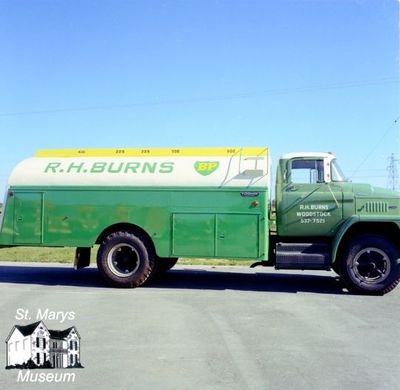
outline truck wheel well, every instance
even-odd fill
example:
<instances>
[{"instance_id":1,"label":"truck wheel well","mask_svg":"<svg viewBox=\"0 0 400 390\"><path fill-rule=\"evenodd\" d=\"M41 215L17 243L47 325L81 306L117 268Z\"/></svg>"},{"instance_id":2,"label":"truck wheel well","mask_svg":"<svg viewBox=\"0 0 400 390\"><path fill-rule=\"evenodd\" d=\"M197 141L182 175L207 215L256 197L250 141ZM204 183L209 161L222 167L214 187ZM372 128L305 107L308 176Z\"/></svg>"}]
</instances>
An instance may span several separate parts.
<instances>
[{"instance_id":1,"label":"truck wheel well","mask_svg":"<svg viewBox=\"0 0 400 390\"><path fill-rule=\"evenodd\" d=\"M340 242L336 258L336 260L341 258L343 252L347 245L354 237L366 234L370 234L379 235L388 239L395 245L400 248L398 242L400 234L400 230L398 226L394 223L388 222L358 222L353 225L348 229L343 237Z\"/></svg>"},{"instance_id":2,"label":"truck wheel well","mask_svg":"<svg viewBox=\"0 0 400 390\"><path fill-rule=\"evenodd\" d=\"M119 223L110 226L103 230L97 239L95 244L101 244L106 237L112 233L119 231L128 231L140 237L153 252L155 255L156 253L154 243L151 238L145 230L138 226L130 223Z\"/></svg>"}]
</instances>

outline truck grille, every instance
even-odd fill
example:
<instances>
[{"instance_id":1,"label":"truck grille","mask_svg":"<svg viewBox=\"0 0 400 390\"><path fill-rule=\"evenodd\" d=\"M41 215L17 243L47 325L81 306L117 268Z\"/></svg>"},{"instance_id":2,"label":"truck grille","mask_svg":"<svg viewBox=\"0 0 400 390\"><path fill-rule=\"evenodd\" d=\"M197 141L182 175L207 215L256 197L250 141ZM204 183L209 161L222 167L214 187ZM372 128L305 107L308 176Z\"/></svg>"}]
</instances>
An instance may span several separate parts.
<instances>
[{"instance_id":1,"label":"truck grille","mask_svg":"<svg viewBox=\"0 0 400 390\"><path fill-rule=\"evenodd\" d=\"M388 211L388 203L383 201L370 201L365 204L365 211L369 213L387 213Z\"/></svg>"}]
</instances>

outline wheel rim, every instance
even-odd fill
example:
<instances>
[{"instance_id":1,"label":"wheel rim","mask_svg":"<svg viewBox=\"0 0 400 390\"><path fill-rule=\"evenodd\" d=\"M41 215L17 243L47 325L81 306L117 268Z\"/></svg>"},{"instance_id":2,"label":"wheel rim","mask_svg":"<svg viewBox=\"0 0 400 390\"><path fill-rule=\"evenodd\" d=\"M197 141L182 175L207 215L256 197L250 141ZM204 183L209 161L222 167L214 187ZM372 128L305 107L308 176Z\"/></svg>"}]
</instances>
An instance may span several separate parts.
<instances>
[{"instance_id":1,"label":"wheel rim","mask_svg":"<svg viewBox=\"0 0 400 390\"><path fill-rule=\"evenodd\" d=\"M131 245L125 243L121 243L114 246L109 252L107 256L107 263L109 268L111 272L117 276L122 277L128 277L134 274L138 269L140 265L140 258L138 253L135 248Z\"/></svg>"},{"instance_id":2,"label":"wheel rim","mask_svg":"<svg viewBox=\"0 0 400 390\"><path fill-rule=\"evenodd\" d=\"M355 277L361 281L361 282L373 284L382 282L390 275L391 265L389 257L384 251L378 248L369 247L362 250L354 257L352 267Z\"/></svg>"}]
</instances>

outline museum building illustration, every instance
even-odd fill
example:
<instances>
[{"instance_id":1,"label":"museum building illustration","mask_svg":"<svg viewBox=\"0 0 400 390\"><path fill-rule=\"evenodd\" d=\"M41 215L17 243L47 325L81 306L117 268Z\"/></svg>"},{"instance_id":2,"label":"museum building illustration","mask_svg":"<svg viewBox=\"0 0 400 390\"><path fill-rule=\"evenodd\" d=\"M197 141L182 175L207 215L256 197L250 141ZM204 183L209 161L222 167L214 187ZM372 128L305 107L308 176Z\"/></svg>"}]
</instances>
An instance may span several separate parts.
<instances>
[{"instance_id":1,"label":"museum building illustration","mask_svg":"<svg viewBox=\"0 0 400 390\"><path fill-rule=\"evenodd\" d=\"M80 336L75 326L62 330L52 330L47 328L43 321L39 321L28 325L14 325L9 335L6 340L6 360L7 364L6 368L67 368L82 367L80 361Z\"/></svg>"}]
</instances>

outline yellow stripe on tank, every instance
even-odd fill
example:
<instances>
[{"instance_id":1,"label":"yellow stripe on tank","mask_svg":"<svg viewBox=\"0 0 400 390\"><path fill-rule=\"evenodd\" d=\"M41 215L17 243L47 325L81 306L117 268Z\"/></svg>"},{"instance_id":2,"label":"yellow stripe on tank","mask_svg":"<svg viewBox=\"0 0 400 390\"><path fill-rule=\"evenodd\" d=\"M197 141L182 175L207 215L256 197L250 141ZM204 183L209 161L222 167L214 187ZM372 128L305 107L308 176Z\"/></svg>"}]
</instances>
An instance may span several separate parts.
<instances>
[{"instance_id":1,"label":"yellow stripe on tank","mask_svg":"<svg viewBox=\"0 0 400 390\"><path fill-rule=\"evenodd\" d=\"M236 147L217 147L215 148L131 148L123 148L75 149L44 149L36 152L35 157L61 157L65 158L70 157L161 157L172 156L176 157L183 156L215 157L220 156L267 156L268 152L268 148L264 147L246 147L242 148Z\"/></svg>"}]
</instances>

